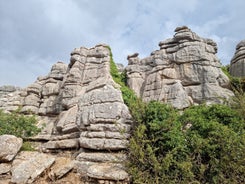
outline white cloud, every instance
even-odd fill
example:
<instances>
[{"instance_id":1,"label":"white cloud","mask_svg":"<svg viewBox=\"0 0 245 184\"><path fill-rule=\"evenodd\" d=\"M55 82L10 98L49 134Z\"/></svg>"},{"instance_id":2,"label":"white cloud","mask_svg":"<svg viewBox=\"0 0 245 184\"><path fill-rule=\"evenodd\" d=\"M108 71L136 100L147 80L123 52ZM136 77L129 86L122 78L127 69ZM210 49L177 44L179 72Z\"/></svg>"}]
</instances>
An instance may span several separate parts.
<instances>
[{"instance_id":1,"label":"white cloud","mask_svg":"<svg viewBox=\"0 0 245 184\"><path fill-rule=\"evenodd\" d=\"M38 75L42 75L49 72L50 66L58 60L62 60L68 63L70 52L76 47L84 46L91 47L99 43L106 43L110 45L113 51L114 59L126 65L127 63L126 59L127 55L135 52L140 52L140 57L144 57L148 55L154 50L158 49L158 42L173 36L175 27L183 25L187 25L194 31L201 36L214 39L218 43L219 51L218 55L223 63L227 64L234 53L234 49L236 45L244 36L245 29L243 17L245 16L245 11L243 11L245 3L243 0L206 1L196 0L188 0L184 1L180 0L154 0L150 1L146 0L137 0L133 1L127 0L69 0L71 1L57 0L48 1L44 0L26 1L12 0L10 1L0 1L0 64L5 66L0 68L0 85L7 84L13 84L24 86L34 81ZM8 68L8 72L3 68Z\"/></svg>"}]
</instances>

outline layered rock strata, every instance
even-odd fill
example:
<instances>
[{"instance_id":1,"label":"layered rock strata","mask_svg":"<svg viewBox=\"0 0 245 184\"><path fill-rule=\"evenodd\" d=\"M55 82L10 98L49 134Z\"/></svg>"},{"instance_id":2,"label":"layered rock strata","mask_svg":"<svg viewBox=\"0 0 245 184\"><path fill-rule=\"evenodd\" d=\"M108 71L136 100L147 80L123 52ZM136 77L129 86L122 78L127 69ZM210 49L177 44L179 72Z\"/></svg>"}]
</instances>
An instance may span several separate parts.
<instances>
[{"instance_id":1,"label":"layered rock strata","mask_svg":"<svg viewBox=\"0 0 245 184\"><path fill-rule=\"evenodd\" d=\"M142 59L139 58L137 53L132 55L128 56L128 65L126 68L128 79L128 84L136 93L140 97L145 101L155 100L172 104L176 109L183 109L195 104L199 104L204 102L208 103L220 103L234 94L228 89L229 85L229 79L222 71L220 62L216 55L217 51L217 46L215 42L209 39L202 38L185 26L176 28L174 37L166 40L159 43L160 50L153 51L149 57Z\"/></svg>"},{"instance_id":2,"label":"layered rock strata","mask_svg":"<svg viewBox=\"0 0 245 184\"><path fill-rule=\"evenodd\" d=\"M234 55L231 61L230 66L230 72L232 76L239 77L245 77L245 40L243 40L236 46L236 50Z\"/></svg>"},{"instance_id":3,"label":"layered rock strata","mask_svg":"<svg viewBox=\"0 0 245 184\"><path fill-rule=\"evenodd\" d=\"M1 108L7 111L12 111L21 106L21 111L26 114L34 113L38 116L38 120L40 126L44 127L41 133L37 136L32 138L32 140L39 141L43 141L40 148L44 152L73 149L99 153L108 154L112 151L115 153L126 148L132 123L131 116L127 107L123 101L119 85L114 82L110 74L110 51L107 45L98 45L92 48L77 48L71 53L71 57L69 65L59 62L54 64L49 74L44 77L38 77L37 81L26 88L13 94L9 94L9 98L0 99ZM86 172L90 178L94 178L98 180L103 180L103 175L105 180L127 180L128 175L124 171L123 166L118 162L116 166L109 161L92 162L88 165L80 164ZM117 173L112 171L115 166L119 174L124 173L123 177L118 178L109 176L101 170L99 171L101 176L96 178L93 168L101 168L105 167L108 172L110 171L113 176Z\"/></svg>"},{"instance_id":4,"label":"layered rock strata","mask_svg":"<svg viewBox=\"0 0 245 184\"><path fill-rule=\"evenodd\" d=\"M5 86L0 86L0 98L5 96L6 95L10 93L12 93L21 89L21 88L15 86L7 85L3 85Z\"/></svg>"}]
</instances>

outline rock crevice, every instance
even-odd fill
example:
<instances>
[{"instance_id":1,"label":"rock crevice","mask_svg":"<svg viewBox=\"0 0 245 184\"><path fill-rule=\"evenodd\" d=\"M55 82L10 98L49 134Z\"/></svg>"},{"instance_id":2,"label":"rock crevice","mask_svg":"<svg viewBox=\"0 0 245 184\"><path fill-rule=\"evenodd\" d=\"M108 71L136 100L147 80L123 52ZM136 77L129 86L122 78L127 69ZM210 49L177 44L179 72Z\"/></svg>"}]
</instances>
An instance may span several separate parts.
<instances>
[{"instance_id":1,"label":"rock crevice","mask_svg":"<svg viewBox=\"0 0 245 184\"><path fill-rule=\"evenodd\" d=\"M202 38L185 26L176 28L174 37L166 40L159 43L160 49L152 52L150 56L143 59L138 58L138 53L128 56L128 65L126 68L128 79L128 86L135 91L137 95L145 101L149 101L154 100L169 103L178 109L183 109L195 104L199 104L204 102L208 103L220 103L234 94L228 89L229 83L229 79L222 71L220 62L216 55L217 50L217 46L215 42L209 39Z\"/></svg>"}]
</instances>

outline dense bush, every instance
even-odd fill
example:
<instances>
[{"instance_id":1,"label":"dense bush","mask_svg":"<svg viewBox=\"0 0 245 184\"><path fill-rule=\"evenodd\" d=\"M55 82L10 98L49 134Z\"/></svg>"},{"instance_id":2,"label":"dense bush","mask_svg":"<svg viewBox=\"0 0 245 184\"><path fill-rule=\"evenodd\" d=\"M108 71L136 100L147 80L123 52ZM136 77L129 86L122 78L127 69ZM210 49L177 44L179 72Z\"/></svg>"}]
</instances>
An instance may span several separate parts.
<instances>
[{"instance_id":1,"label":"dense bush","mask_svg":"<svg viewBox=\"0 0 245 184\"><path fill-rule=\"evenodd\" d=\"M27 137L35 135L39 132L40 132L40 129L36 127L36 123L37 121L35 117L36 116L26 116L18 112L21 110L18 110L11 113L4 113L1 109L0 112L0 135L7 134L16 135L14 136L25 138L23 137Z\"/></svg>"},{"instance_id":2,"label":"dense bush","mask_svg":"<svg viewBox=\"0 0 245 184\"><path fill-rule=\"evenodd\" d=\"M157 102L151 102L145 106L145 115L139 125L136 129L130 141L129 150L129 160L128 167L133 179L133 183L221 183L241 183L245 182L245 142L244 121L237 113L227 106L221 105L216 105L208 106L202 105L192 107L184 111L182 115L177 114L175 110L164 104Z\"/></svg>"},{"instance_id":3,"label":"dense bush","mask_svg":"<svg viewBox=\"0 0 245 184\"><path fill-rule=\"evenodd\" d=\"M179 183L245 183L245 124L244 120L245 114L244 92L237 100L237 102L232 103L232 108L225 105L214 105L208 106L204 105L196 106L187 109L181 114L168 105L157 102L153 102L145 103L136 97L132 90L128 89L125 83L125 74L119 74L111 56L111 73L115 82L120 83L124 101L128 106L134 120L134 124L133 133L128 148L128 159L127 166L129 174L132 176L132 183L144 184ZM240 82L237 84L234 78L234 86L238 89Z\"/></svg>"},{"instance_id":4,"label":"dense bush","mask_svg":"<svg viewBox=\"0 0 245 184\"><path fill-rule=\"evenodd\" d=\"M190 171L191 166L189 161L187 162L188 158L187 153L184 134L181 130L181 124L178 120L178 113L172 108L158 102L150 102L149 104L145 104L145 113L142 117L141 121L135 130L129 144L129 151L128 172L132 175L133 183L179 183L182 181L187 183L191 181L193 177Z\"/></svg>"},{"instance_id":5,"label":"dense bush","mask_svg":"<svg viewBox=\"0 0 245 184\"><path fill-rule=\"evenodd\" d=\"M191 157L192 167L192 171L195 177L195 179L202 183L245 183L245 142L244 119L241 118L237 112L226 106L222 105L214 105L210 106L200 105L188 109L178 118L184 127L187 123L192 125L185 133L185 138L187 141L189 159Z\"/></svg>"}]
</instances>

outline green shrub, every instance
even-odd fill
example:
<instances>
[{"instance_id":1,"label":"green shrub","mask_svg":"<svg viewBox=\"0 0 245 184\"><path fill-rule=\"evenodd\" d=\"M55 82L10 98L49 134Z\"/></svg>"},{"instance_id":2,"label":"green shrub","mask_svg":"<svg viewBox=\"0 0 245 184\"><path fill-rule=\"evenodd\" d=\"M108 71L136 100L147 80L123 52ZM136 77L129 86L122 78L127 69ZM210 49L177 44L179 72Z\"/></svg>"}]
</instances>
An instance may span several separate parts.
<instances>
[{"instance_id":1,"label":"green shrub","mask_svg":"<svg viewBox=\"0 0 245 184\"><path fill-rule=\"evenodd\" d=\"M189 158L190 158L193 165L192 172L197 180L202 183L241 183L245 182L245 142L244 121L237 113L237 112L226 106L222 105L213 105L211 106L202 105L188 108L179 118L184 127L188 124L192 127L187 129L185 135L187 142Z\"/></svg>"},{"instance_id":2,"label":"green shrub","mask_svg":"<svg viewBox=\"0 0 245 184\"><path fill-rule=\"evenodd\" d=\"M24 138L25 137L29 137L35 135L40 132L40 129L36 127L36 123L37 121L35 117L36 116L30 115L31 116L26 116L20 113L20 110L15 111L11 113L4 113L1 109L0 112L0 135L7 134L15 135L15 136Z\"/></svg>"},{"instance_id":3,"label":"green shrub","mask_svg":"<svg viewBox=\"0 0 245 184\"><path fill-rule=\"evenodd\" d=\"M207 105L194 106L186 110L180 115L173 109L167 105L156 102L151 102L145 105L145 113L141 123L136 128L130 141L129 150L129 155L128 172L132 175L133 183L225 183L243 183L245 180L245 140L244 123L243 119L238 116L237 112L226 106L222 105L218 105L206 106Z\"/></svg>"},{"instance_id":4,"label":"green shrub","mask_svg":"<svg viewBox=\"0 0 245 184\"><path fill-rule=\"evenodd\" d=\"M128 146L128 155L127 170L132 178L132 183L141 184L146 184L179 183L177 184L196 183L245 183L245 125L244 121L245 113L245 103L244 93L234 102L232 108L224 105L217 105L205 106L207 105L194 106L185 110L181 115L168 105L155 102L144 103L141 99L137 98L133 91L126 86L126 77L125 72L119 75L111 53L111 73L113 80L121 86L124 101L128 106L134 121L133 131ZM232 84L234 88L238 88L240 83L233 79ZM226 74L230 75L226 66Z\"/></svg>"},{"instance_id":5,"label":"green shrub","mask_svg":"<svg viewBox=\"0 0 245 184\"><path fill-rule=\"evenodd\" d=\"M183 131L181 129L181 125L179 121L177 121L178 115L176 111L168 105L157 102L151 102L144 105L145 109L145 114L143 115L142 122L136 128L130 141L129 147L129 151L128 172L132 175L133 183L187 183L193 181L193 175L191 171L191 162L188 161L187 148L185 144L185 139Z\"/></svg>"},{"instance_id":6,"label":"green shrub","mask_svg":"<svg viewBox=\"0 0 245 184\"><path fill-rule=\"evenodd\" d=\"M231 107L238 112L238 113L243 119L244 121L245 119L245 95L244 91L236 91L235 94L236 95L232 98L231 103Z\"/></svg>"},{"instance_id":7,"label":"green shrub","mask_svg":"<svg viewBox=\"0 0 245 184\"><path fill-rule=\"evenodd\" d=\"M227 66L222 66L221 68L222 70L227 76L230 80L230 87L233 91L237 93L238 92L240 93L241 91L245 91L245 78L241 78L232 76L230 73L230 65L225 65Z\"/></svg>"},{"instance_id":8,"label":"green shrub","mask_svg":"<svg viewBox=\"0 0 245 184\"><path fill-rule=\"evenodd\" d=\"M35 149L32 144L32 142L25 141L24 143L23 141L23 144L21 148L21 151L35 151Z\"/></svg>"}]
</instances>

